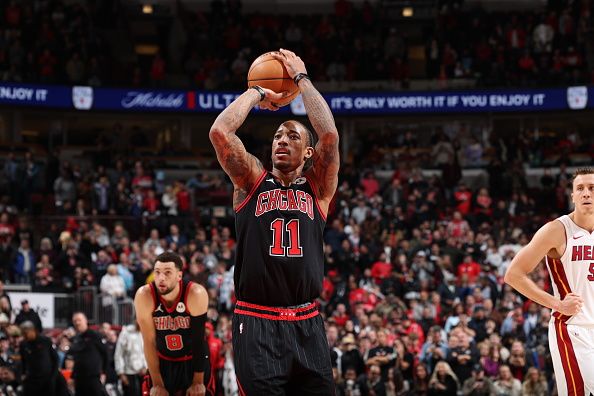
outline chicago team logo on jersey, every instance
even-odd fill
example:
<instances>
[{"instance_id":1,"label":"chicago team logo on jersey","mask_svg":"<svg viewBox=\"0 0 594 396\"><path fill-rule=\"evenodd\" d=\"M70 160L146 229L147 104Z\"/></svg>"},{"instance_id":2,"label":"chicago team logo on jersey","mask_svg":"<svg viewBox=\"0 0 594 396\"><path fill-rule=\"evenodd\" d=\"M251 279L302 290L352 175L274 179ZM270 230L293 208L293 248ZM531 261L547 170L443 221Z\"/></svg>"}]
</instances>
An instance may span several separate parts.
<instances>
[{"instance_id":1,"label":"chicago team logo on jersey","mask_svg":"<svg viewBox=\"0 0 594 396\"><path fill-rule=\"evenodd\" d=\"M275 189L261 192L258 197L255 212L255 216L258 217L265 213L275 210L288 211L299 211L306 214L310 219L314 219L313 199L311 195L305 191L289 189L285 190L279 189Z\"/></svg>"},{"instance_id":2,"label":"chicago team logo on jersey","mask_svg":"<svg viewBox=\"0 0 594 396\"><path fill-rule=\"evenodd\" d=\"M184 303L183 302L179 302L177 305L176 310L177 312L181 313L185 312L186 308Z\"/></svg>"},{"instance_id":3,"label":"chicago team logo on jersey","mask_svg":"<svg viewBox=\"0 0 594 396\"><path fill-rule=\"evenodd\" d=\"M587 87L583 86L578 86L576 87L569 87L567 90L567 100L569 108L576 110L585 108L588 102L588 91Z\"/></svg>"},{"instance_id":4,"label":"chicago team logo on jersey","mask_svg":"<svg viewBox=\"0 0 594 396\"><path fill-rule=\"evenodd\" d=\"M292 184L297 185L301 185L306 183L307 179L304 177L299 177L301 178L297 178Z\"/></svg>"},{"instance_id":5,"label":"chicago team logo on jersey","mask_svg":"<svg viewBox=\"0 0 594 396\"><path fill-rule=\"evenodd\" d=\"M175 317L167 316L162 317L154 317L153 319L156 330L168 330L175 331L179 329L190 329L190 316L179 316Z\"/></svg>"}]
</instances>

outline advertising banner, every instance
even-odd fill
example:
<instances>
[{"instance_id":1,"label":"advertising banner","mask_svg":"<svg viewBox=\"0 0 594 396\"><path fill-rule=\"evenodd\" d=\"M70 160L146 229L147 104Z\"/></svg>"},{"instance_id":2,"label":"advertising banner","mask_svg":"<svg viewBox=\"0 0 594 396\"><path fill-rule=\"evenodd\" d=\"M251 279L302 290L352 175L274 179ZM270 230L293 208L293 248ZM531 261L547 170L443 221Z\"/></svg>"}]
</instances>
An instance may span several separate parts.
<instances>
[{"instance_id":1,"label":"advertising banner","mask_svg":"<svg viewBox=\"0 0 594 396\"><path fill-rule=\"evenodd\" d=\"M493 112L513 112L520 111L529 112L573 110L580 110L594 107L594 101L588 98L594 94L594 87L582 86L560 88L454 91L423 91L415 92L405 91L369 93L363 92L333 93L323 93L334 114L339 115L394 115ZM239 92L161 90L97 88L85 86L46 86L27 84L0 83L0 104L53 108L74 109L82 111L102 110L104 111L217 113L224 109L241 93ZM290 105L280 109L276 114L305 115L305 109L301 97L297 97ZM265 114L273 114L266 111L261 112Z\"/></svg>"}]
</instances>

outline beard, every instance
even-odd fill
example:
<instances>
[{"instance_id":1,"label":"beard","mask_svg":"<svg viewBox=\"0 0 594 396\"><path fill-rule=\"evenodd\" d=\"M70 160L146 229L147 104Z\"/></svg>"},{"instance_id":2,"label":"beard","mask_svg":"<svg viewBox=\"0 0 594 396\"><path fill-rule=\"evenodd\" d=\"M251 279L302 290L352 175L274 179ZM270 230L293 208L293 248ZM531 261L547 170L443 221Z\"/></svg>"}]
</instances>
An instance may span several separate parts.
<instances>
[{"instance_id":1,"label":"beard","mask_svg":"<svg viewBox=\"0 0 594 396\"><path fill-rule=\"evenodd\" d=\"M161 292L161 290L157 287L156 289L158 294L162 296L168 295L170 293L174 290L176 285L175 285L171 287L168 287L165 291Z\"/></svg>"}]
</instances>

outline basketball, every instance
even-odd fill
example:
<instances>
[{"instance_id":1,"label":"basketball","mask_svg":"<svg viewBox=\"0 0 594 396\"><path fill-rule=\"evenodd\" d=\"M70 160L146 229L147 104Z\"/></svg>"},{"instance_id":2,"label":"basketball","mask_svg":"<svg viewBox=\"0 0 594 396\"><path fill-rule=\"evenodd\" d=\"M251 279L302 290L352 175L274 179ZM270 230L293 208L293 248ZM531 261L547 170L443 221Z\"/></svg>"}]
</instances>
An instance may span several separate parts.
<instances>
[{"instance_id":1,"label":"basketball","mask_svg":"<svg viewBox=\"0 0 594 396\"><path fill-rule=\"evenodd\" d=\"M280 106L284 106L290 103L299 93L299 89L287 72L282 62L274 59L272 55L275 52L268 52L255 59L248 72L248 87L256 85L269 89L277 93L285 92L289 92L288 96L274 103Z\"/></svg>"}]
</instances>

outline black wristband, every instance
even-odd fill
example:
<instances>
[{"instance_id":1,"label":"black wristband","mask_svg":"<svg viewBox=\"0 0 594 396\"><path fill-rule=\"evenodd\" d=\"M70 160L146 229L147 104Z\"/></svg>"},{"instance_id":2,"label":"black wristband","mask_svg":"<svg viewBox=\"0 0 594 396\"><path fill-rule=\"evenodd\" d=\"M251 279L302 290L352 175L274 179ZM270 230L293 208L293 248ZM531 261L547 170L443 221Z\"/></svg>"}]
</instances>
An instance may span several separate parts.
<instances>
[{"instance_id":1,"label":"black wristband","mask_svg":"<svg viewBox=\"0 0 594 396\"><path fill-rule=\"evenodd\" d=\"M297 86L299 82L300 81L305 78L306 79L311 81L310 77L305 73L298 73L294 78L294 82Z\"/></svg>"},{"instance_id":2,"label":"black wristband","mask_svg":"<svg viewBox=\"0 0 594 396\"><path fill-rule=\"evenodd\" d=\"M255 89L260 95L260 101L263 101L265 99L266 95L264 91L260 86L256 85L250 87L251 89Z\"/></svg>"}]
</instances>

